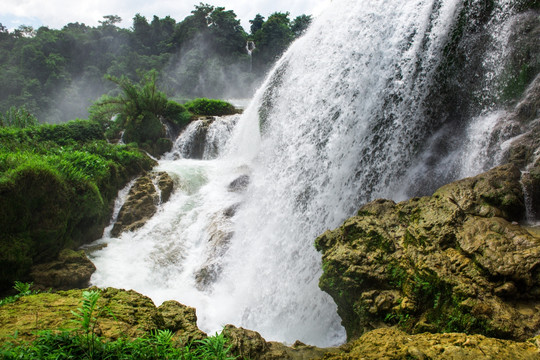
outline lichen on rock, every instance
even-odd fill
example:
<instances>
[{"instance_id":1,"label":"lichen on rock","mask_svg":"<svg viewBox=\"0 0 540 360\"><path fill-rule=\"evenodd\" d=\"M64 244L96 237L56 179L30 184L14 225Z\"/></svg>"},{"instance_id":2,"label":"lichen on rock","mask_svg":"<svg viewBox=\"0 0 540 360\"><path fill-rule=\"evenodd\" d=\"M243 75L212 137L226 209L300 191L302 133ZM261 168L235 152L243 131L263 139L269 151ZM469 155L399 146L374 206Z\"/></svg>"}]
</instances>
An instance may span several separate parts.
<instances>
[{"instance_id":1,"label":"lichen on rock","mask_svg":"<svg viewBox=\"0 0 540 360\"><path fill-rule=\"evenodd\" d=\"M320 280L320 287L334 298L349 338L357 338L368 330L397 324L409 332L457 332L476 333L511 339L524 340L535 335L540 329L540 272L540 239L513 222L523 216L524 208L519 169L512 165L505 165L475 177L461 180L442 187L429 197L416 198L396 204L387 200L376 200L362 207L359 212L334 231L328 231L315 240L317 249L323 253L323 274Z\"/></svg>"}]
</instances>

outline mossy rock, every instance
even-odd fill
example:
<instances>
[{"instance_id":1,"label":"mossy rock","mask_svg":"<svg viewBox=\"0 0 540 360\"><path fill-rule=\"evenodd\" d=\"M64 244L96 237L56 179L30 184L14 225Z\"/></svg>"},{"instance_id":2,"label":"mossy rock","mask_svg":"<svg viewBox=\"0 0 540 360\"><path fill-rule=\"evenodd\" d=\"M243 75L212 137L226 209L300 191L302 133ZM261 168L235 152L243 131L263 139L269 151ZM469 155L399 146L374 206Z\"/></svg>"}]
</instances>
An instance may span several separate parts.
<instances>
[{"instance_id":1,"label":"mossy rock","mask_svg":"<svg viewBox=\"0 0 540 360\"><path fill-rule=\"evenodd\" d=\"M524 214L519 172L513 165L506 165L477 176L452 183L436 191L433 196L413 199L396 204L387 200L377 200L363 206L357 215L345 221L342 226L333 231L328 231L315 240L317 249L323 253L323 274L320 280L320 287L334 298L349 338L353 339L372 329L396 324L408 332L456 332L477 333L505 338L524 340L540 330L540 303L537 299L540 292L540 240L512 221Z\"/></svg>"},{"instance_id":2,"label":"mossy rock","mask_svg":"<svg viewBox=\"0 0 540 360\"><path fill-rule=\"evenodd\" d=\"M174 306L166 305L160 309L155 306L151 299L132 290L127 291L112 288L108 288L101 291L101 295L98 301L98 309L95 314L97 320L96 333L105 339L112 340L125 337L134 338L143 336L154 330L163 329L168 329L176 333L177 337L185 336L189 334L195 339L201 339L205 334L196 328L196 317L193 319L194 311L190 312L188 308L180 304ZM13 303L0 307L0 342L11 341L16 333L18 340L30 340L35 339L39 330L77 330L80 326L77 318L71 312L77 312L81 304L83 290L70 290L53 293L43 293L35 295L23 296ZM164 315L168 317L168 321L164 321ZM197 336L191 333L199 332Z\"/></svg>"},{"instance_id":3,"label":"mossy rock","mask_svg":"<svg viewBox=\"0 0 540 360\"><path fill-rule=\"evenodd\" d=\"M357 340L342 347L339 353L325 355L324 360L351 360L355 359L376 360L411 359L438 359L442 360L449 359L516 359L531 360L539 358L540 354L538 339L527 342L516 342L489 338L479 335L469 335L456 333L446 334L431 334L427 333L415 335L411 335L393 328L385 329L378 329L367 333Z\"/></svg>"},{"instance_id":4,"label":"mossy rock","mask_svg":"<svg viewBox=\"0 0 540 360\"><path fill-rule=\"evenodd\" d=\"M30 267L33 263L51 260L68 243L69 225L69 215L73 208L72 198L74 194L58 174L49 168L36 166L32 168L25 168L20 170L8 181L0 183L0 226L2 230L0 236L0 247L2 251L0 255L0 289L9 288L15 280L20 280L26 277Z\"/></svg>"},{"instance_id":5,"label":"mossy rock","mask_svg":"<svg viewBox=\"0 0 540 360\"><path fill-rule=\"evenodd\" d=\"M318 348L313 346L306 345L298 341L291 346L286 346L285 344L276 342L267 342L258 332L236 327L232 325L226 325L223 332L231 347L231 352L240 359L263 360L293 360L316 359L322 358L326 354L336 353L338 350L335 348Z\"/></svg>"},{"instance_id":6,"label":"mossy rock","mask_svg":"<svg viewBox=\"0 0 540 360\"><path fill-rule=\"evenodd\" d=\"M31 268L31 275L35 287L40 288L45 290L52 289L64 290L88 287L91 276L96 269L93 263L89 260L84 251L75 251L68 249L64 249L59 254L56 260L46 263L36 265Z\"/></svg>"}]
</instances>

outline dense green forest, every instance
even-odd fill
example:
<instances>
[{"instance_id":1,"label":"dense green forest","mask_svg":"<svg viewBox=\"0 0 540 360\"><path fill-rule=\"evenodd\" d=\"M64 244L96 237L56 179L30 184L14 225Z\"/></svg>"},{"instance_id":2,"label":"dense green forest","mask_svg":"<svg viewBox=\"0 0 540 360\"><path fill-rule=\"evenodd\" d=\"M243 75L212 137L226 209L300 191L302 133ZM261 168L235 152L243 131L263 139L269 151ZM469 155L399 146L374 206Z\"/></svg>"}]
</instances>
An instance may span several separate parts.
<instances>
[{"instance_id":1,"label":"dense green forest","mask_svg":"<svg viewBox=\"0 0 540 360\"><path fill-rule=\"evenodd\" d=\"M0 112L5 113L12 107L23 107L38 118L40 122L58 123L87 116L86 108L103 94L116 90L114 83L106 80L106 76L125 77L136 82L151 69L158 72L158 86L176 100L204 97L234 98L250 96L257 83L288 45L305 30L311 21L311 16L303 15L291 19L288 12L276 12L266 18L259 14L250 23L249 33L243 29L234 11L201 3L186 18L179 22L169 16L162 18L155 16L150 20L139 14L134 15L132 27L126 30L117 26L121 19L115 15L104 16L99 26L93 27L78 23L70 23L59 30L42 27L35 29L29 26L21 26L12 32L0 23ZM248 40L257 44L250 58L246 47Z\"/></svg>"}]
</instances>

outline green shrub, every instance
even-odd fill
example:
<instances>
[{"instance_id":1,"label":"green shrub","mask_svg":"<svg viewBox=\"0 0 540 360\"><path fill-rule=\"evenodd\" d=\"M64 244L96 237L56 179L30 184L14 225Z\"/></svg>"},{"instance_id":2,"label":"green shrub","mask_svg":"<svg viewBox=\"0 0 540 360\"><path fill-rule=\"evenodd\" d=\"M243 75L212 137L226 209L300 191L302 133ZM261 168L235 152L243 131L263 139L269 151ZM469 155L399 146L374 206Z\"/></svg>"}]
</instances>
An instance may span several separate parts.
<instances>
[{"instance_id":1,"label":"green shrub","mask_svg":"<svg viewBox=\"0 0 540 360\"><path fill-rule=\"evenodd\" d=\"M199 98L188 102L184 104L187 110L196 115L215 116L231 115L239 112L232 104L221 100L216 100L204 98Z\"/></svg>"},{"instance_id":2,"label":"green shrub","mask_svg":"<svg viewBox=\"0 0 540 360\"><path fill-rule=\"evenodd\" d=\"M183 106L175 101L169 100L166 107L164 114L165 118L174 124L180 127L184 127L191 121L192 117L191 113Z\"/></svg>"}]
</instances>

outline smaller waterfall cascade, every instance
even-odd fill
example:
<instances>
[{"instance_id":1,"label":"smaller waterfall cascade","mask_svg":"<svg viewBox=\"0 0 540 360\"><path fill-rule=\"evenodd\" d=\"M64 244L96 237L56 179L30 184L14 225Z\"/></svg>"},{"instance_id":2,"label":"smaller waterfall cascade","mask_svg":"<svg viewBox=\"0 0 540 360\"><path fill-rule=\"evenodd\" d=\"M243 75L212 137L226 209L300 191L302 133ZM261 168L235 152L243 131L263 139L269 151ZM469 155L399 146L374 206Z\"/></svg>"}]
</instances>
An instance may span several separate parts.
<instances>
[{"instance_id":1,"label":"smaller waterfall cascade","mask_svg":"<svg viewBox=\"0 0 540 360\"><path fill-rule=\"evenodd\" d=\"M540 217L535 210L531 193L531 179L530 170L533 166L540 158L540 153L537 149L537 151L534 155L534 159L527 167L522 173L521 182L523 190L526 214L526 221L529 226L540 227Z\"/></svg>"},{"instance_id":2,"label":"smaller waterfall cascade","mask_svg":"<svg viewBox=\"0 0 540 360\"><path fill-rule=\"evenodd\" d=\"M240 115L232 115L234 116L212 117L204 118L193 121L188 126L180 135L176 140L172 151L164 157L169 160L174 160L182 158L188 159L191 158L208 160L216 158L226 147L227 143Z\"/></svg>"},{"instance_id":3,"label":"smaller waterfall cascade","mask_svg":"<svg viewBox=\"0 0 540 360\"><path fill-rule=\"evenodd\" d=\"M250 66L249 71L252 72L253 61L252 56L253 50L255 50L256 49L255 42L251 41L247 41L246 46L246 51L250 59Z\"/></svg>"}]
</instances>

